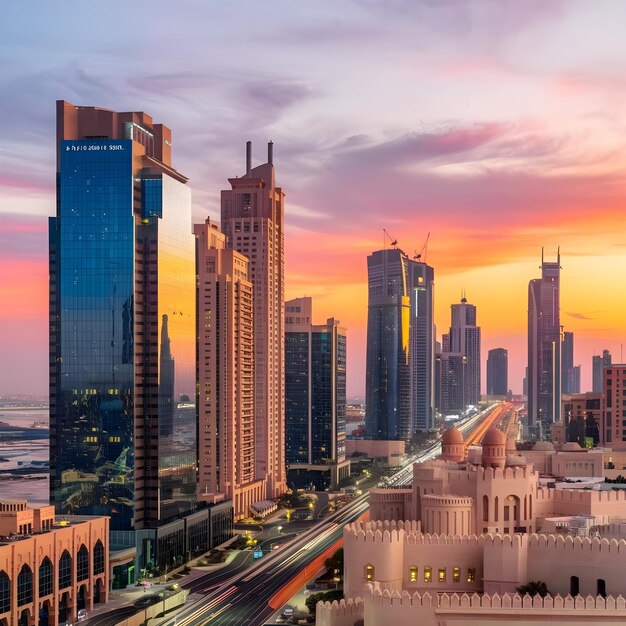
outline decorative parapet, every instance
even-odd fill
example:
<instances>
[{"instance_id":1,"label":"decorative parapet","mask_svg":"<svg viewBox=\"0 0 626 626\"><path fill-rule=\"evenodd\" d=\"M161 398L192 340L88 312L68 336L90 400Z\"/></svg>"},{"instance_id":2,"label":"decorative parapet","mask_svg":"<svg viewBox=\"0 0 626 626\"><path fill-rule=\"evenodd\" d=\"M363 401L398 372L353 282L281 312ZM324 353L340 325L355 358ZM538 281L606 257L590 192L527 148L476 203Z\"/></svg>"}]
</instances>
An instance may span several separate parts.
<instances>
[{"instance_id":1,"label":"decorative parapet","mask_svg":"<svg viewBox=\"0 0 626 626\"><path fill-rule=\"evenodd\" d=\"M497 468L477 466L475 468L478 478L483 480L490 479L494 480L505 479L526 479L532 477L538 477L538 472L535 471L531 463L527 465L523 465L503 468L495 467Z\"/></svg>"},{"instance_id":2,"label":"decorative parapet","mask_svg":"<svg viewBox=\"0 0 626 626\"><path fill-rule=\"evenodd\" d=\"M560 611L564 610L609 611L626 611L626 598L620 595L616 597L612 596L605 597L599 596L564 596L559 595L546 597L515 594L450 594L444 593L433 595L427 592L421 594L417 592L412 594L407 591L401 593L380 588L379 583L368 583L366 590L366 600L371 600L375 606L396 607L406 606L425 608L459 610L475 609L518 610L541 610Z\"/></svg>"},{"instance_id":3,"label":"decorative parapet","mask_svg":"<svg viewBox=\"0 0 626 626\"><path fill-rule=\"evenodd\" d=\"M352 626L364 617L364 611L363 600L357 596L357 598L330 602L319 602L316 606L316 620L315 622L317 626Z\"/></svg>"},{"instance_id":4,"label":"decorative parapet","mask_svg":"<svg viewBox=\"0 0 626 626\"><path fill-rule=\"evenodd\" d=\"M593 538L576 536L576 537L551 534L532 534L528 536L529 548L548 549L555 549L585 551L593 553L613 553L622 554L626 553L626 540L622 539Z\"/></svg>"}]
</instances>

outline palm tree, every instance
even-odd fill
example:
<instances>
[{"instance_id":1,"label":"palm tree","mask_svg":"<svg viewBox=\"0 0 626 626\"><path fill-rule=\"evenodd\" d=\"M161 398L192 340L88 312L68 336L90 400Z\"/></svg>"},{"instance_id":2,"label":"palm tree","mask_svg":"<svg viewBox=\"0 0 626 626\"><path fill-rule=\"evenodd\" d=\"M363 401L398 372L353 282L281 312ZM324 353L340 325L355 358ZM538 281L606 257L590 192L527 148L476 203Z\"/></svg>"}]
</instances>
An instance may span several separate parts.
<instances>
[{"instance_id":1,"label":"palm tree","mask_svg":"<svg viewBox=\"0 0 626 626\"><path fill-rule=\"evenodd\" d=\"M530 581L526 584L516 588L517 592L522 595L526 595L526 594L531 596L540 595L542 598L549 594L548 588L546 583L542 581Z\"/></svg>"}]
</instances>

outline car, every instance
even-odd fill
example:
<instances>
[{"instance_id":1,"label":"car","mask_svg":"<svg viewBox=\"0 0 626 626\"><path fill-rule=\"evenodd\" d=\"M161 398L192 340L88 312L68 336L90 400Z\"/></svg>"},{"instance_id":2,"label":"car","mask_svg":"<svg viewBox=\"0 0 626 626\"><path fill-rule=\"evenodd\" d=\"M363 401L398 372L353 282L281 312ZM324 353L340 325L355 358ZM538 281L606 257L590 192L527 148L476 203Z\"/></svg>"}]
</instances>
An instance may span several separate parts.
<instances>
[{"instance_id":1,"label":"car","mask_svg":"<svg viewBox=\"0 0 626 626\"><path fill-rule=\"evenodd\" d=\"M77 613L77 621L79 622L83 621L87 619L87 613L86 609L79 609Z\"/></svg>"},{"instance_id":2,"label":"car","mask_svg":"<svg viewBox=\"0 0 626 626\"><path fill-rule=\"evenodd\" d=\"M293 617L294 613L294 611L293 607L288 606L283 609L281 615L284 619L288 619Z\"/></svg>"}]
</instances>

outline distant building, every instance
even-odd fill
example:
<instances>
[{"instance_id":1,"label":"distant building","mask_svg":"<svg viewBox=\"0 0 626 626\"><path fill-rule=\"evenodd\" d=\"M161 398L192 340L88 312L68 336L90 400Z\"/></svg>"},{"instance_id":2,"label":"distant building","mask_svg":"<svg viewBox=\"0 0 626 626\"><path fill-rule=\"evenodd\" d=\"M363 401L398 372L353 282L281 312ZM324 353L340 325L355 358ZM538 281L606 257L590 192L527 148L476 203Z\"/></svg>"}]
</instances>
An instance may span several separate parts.
<instances>
[{"instance_id":1,"label":"distant building","mask_svg":"<svg viewBox=\"0 0 626 626\"><path fill-rule=\"evenodd\" d=\"M580 393L580 366L574 366L574 333L569 331L564 331L561 347L561 381L562 387L561 392L564 394L575 394Z\"/></svg>"},{"instance_id":2,"label":"distant building","mask_svg":"<svg viewBox=\"0 0 626 626\"><path fill-rule=\"evenodd\" d=\"M605 437L604 442L615 450L626 450L626 383L626 364L612 364L603 368L603 423L605 430Z\"/></svg>"},{"instance_id":3,"label":"distant building","mask_svg":"<svg viewBox=\"0 0 626 626\"><path fill-rule=\"evenodd\" d=\"M549 426L552 422L560 420L561 375L560 370L561 357L560 318L560 252L555 262L544 261L542 250L542 278L529 281L528 304L528 423L531 426L541 422L545 433L549 432Z\"/></svg>"},{"instance_id":4,"label":"distant building","mask_svg":"<svg viewBox=\"0 0 626 626\"><path fill-rule=\"evenodd\" d=\"M502 348L496 348L488 351L487 368L487 394L493 396L506 396L508 393L508 353L506 349Z\"/></svg>"},{"instance_id":5,"label":"distant building","mask_svg":"<svg viewBox=\"0 0 626 626\"><path fill-rule=\"evenodd\" d=\"M603 368L612 365L612 360L611 353L606 348L601 355L594 355L592 358L592 374L593 392L603 392Z\"/></svg>"},{"instance_id":6,"label":"distant building","mask_svg":"<svg viewBox=\"0 0 626 626\"><path fill-rule=\"evenodd\" d=\"M251 142L247 142L246 170L243 175L228 179L232 189L221 191L221 227L227 238L228 246L248 257L250 278L254 291L254 355L255 379L254 383L255 405L255 477L266 481L267 499L273 499L286 491L284 409L284 191L276 185L272 142L268 144L267 162L253 168L251 162Z\"/></svg>"},{"instance_id":7,"label":"distant building","mask_svg":"<svg viewBox=\"0 0 626 626\"><path fill-rule=\"evenodd\" d=\"M302 297L285 302L285 399L286 421L286 455L289 485L296 488L313 486L317 489L336 488L341 481L350 475L350 461L346 459L346 331L334 318L329 318L326 324L314 325L312 314L312 297Z\"/></svg>"},{"instance_id":8,"label":"distant building","mask_svg":"<svg viewBox=\"0 0 626 626\"><path fill-rule=\"evenodd\" d=\"M606 433L603 425L602 406L602 393L587 392L583 394L562 394L562 418L565 429L564 440L577 443L583 447L602 445L606 443L605 439Z\"/></svg>"},{"instance_id":9,"label":"distant building","mask_svg":"<svg viewBox=\"0 0 626 626\"><path fill-rule=\"evenodd\" d=\"M55 517L54 506L29 508L26 501L4 500L0 502L0 623L7 625L24 625L45 624L49 626L76 622L78 610L84 609L89 612L98 604L106 602L109 594L109 517L67 516Z\"/></svg>"},{"instance_id":10,"label":"distant building","mask_svg":"<svg viewBox=\"0 0 626 626\"><path fill-rule=\"evenodd\" d=\"M254 367L253 300L253 287L249 279L248 257L226 246L226 237L208 218L204 224L195 224L197 269L198 345L198 396L197 401L199 421L199 500L215 503L224 499L232 500L235 519L249 517L251 504L265 500L266 492L264 481L255 479Z\"/></svg>"},{"instance_id":11,"label":"distant building","mask_svg":"<svg viewBox=\"0 0 626 626\"><path fill-rule=\"evenodd\" d=\"M464 296L460 303L451 305L451 326L448 334L444 334L442 338L442 410L448 413L461 412L469 405L476 405L480 400L481 374L481 329L476 324L476 306L468 303Z\"/></svg>"}]
</instances>

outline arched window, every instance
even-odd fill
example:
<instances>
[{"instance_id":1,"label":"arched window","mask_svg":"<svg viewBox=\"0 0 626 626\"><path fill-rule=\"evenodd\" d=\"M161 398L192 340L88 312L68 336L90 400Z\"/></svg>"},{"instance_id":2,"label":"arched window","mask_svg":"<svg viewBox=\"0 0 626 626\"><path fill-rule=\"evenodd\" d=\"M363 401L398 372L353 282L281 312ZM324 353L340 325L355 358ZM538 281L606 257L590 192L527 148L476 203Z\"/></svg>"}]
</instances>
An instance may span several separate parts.
<instances>
[{"instance_id":1,"label":"arched window","mask_svg":"<svg viewBox=\"0 0 626 626\"><path fill-rule=\"evenodd\" d=\"M69 553L66 549L61 556L58 567L59 573L58 572L59 589L63 589L71 586L72 582L72 560Z\"/></svg>"},{"instance_id":2,"label":"arched window","mask_svg":"<svg viewBox=\"0 0 626 626\"><path fill-rule=\"evenodd\" d=\"M374 580L374 576L375 570L374 566L370 564L367 564L364 569L364 580L367 581L372 581Z\"/></svg>"},{"instance_id":3,"label":"arched window","mask_svg":"<svg viewBox=\"0 0 626 626\"><path fill-rule=\"evenodd\" d=\"M483 521L487 522L489 519L489 500L487 495L483 495Z\"/></svg>"},{"instance_id":4,"label":"arched window","mask_svg":"<svg viewBox=\"0 0 626 626\"><path fill-rule=\"evenodd\" d=\"M570 595L574 597L578 595L579 595L579 578L576 576L571 576L570 579Z\"/></svg>"},{"instance_id":5,"label":"arched window","mask_svg":"<svg viewBox=\"0 0 626 626\"><path fill-rule=\"evenodd\" d=\"M418 567L412 565L409 569L409 582L414 583L418 582Z\"/></svg>"},{"instance_id":6,"label":"arched window","mask_svg":"<svg viewBox=\"0 0 626 626\"><path fill-rule=\"evenodd\" d=\"M21 569L18 575L17 586L17 605L20 606L33 602L33 576L31 568L26 564L24 564Z\"/></svg>"},{"instance_id":7,"label":"arched window","mask_svg":"<svg viewBox=\"0 0 626 626\"><path fill-rule=\"evenodd\" d=\"M11 607L10 600L10 580L8 576L5 571L0 571L0 614L10 611Z\"/></svg>"},{"instance_id":8,"label":"arched window","mask_svg":"<svg viewBox=\"0 0 626 626\"><path fill-rule=\"evenodd\" d=\"M93 571L94 575L100 574L104 572L105 564L104 552L104 548L102 543L99 539L95 545L93 551Z\"/></svg>"},{"instance_id":9,"label":"arched window","mask_svg":"<svg viewBox=\"0 0 626 626\"><path fill-rule=\"evenodd\" d=\"M495 496L494 507L494 521L499 521L499 500L498 496Z\"/></svg>"},{"instance_id":10,"label":"arched window","mask_svg":"<svg viewBox=\"0 0 626 626\"><path fill-rule=\"evenodd\" d=\"M82 544L77 554L77 581L81 581L87 579L89 576L89 553L85 545Z\"/></svg>"},{"instance_id":11,"label":"arched window","mask_svg":"<svg viewBox=\"0 0 626 626\"><path fill-rule=\"evenodd\" d=\"M38 577L39 575L39 598L53 594L53 568L51 560L47 557L43 559L43 560L39 568Z\"/></svg>"}]
</instances>

